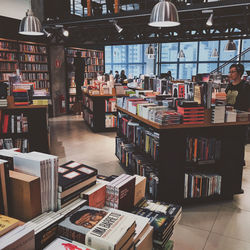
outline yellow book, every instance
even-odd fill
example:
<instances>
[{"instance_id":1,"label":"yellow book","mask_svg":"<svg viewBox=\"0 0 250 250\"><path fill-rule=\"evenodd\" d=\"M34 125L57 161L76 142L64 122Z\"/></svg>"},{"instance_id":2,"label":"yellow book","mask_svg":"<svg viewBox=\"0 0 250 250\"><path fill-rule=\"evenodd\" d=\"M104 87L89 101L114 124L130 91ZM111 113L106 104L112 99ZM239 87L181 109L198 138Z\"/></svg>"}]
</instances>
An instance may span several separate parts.
<instances>
[{"instance_id":1,"label":"yellow book","mask_svg":"<svg viewBox=\"0 0 250 250\"><path fill-rule=\"evenodd\" d=\"M0 236L1 236L13 229L17 227L18 226L20 221L16 219L3 215L0 215Z\"/></svg>"}]
</instances>

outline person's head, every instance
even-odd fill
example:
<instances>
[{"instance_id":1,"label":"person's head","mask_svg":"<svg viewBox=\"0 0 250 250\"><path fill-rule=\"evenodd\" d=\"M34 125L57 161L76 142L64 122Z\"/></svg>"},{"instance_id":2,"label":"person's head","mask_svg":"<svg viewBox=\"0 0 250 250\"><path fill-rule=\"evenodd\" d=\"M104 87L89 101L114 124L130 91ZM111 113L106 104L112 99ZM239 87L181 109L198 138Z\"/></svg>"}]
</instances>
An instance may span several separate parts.
<instances>
[{"instance_id":1,"label":"person's head","mask_svg":"<svg viewBox=\"0 0 250 250\"><path fill-rule=\"evenodd\" d=\"M114 72L117 74L119 74L119 72L117 71Z\"/></svg>"},{"instance_id":2,"label":"person's head","mask_svg":"<svg viewBox=\"0 0 250 250\"><path fill-rule=\"evenodd\" d=\"M243 76L244 70L244 66L241 64L232 64L230 67L229 72L229 76L230 80L236 81L237 80L241 79L242 74Z\"/></svg>"},{"instance_id":3,"label":"person's head","mask_svg":"<svg viewBox=\"0 0 250 250\"><path fill-rule=\"evenodd\" d=\"M169 76L171 76L171 71L168 71L167 74Z\"/></svg>"},{"instance_id":4,"label":"person's head","mask_svg":"<svg viewBox=\"0 0 250 250\"><path fill-rule=\"evenodd\" d=\"M109 74L112 74L112 70L110 70Z\"/></svg>"},{"instance_id":5,"label":"person's head","mask_svg":"<svg viewBox=\"0 0 250 250\"><path fill-rule=\"evenodd\" d=\"M125 71L123 70L121 70L121 75L125 75Z\"/></svg>"}]
</instances>

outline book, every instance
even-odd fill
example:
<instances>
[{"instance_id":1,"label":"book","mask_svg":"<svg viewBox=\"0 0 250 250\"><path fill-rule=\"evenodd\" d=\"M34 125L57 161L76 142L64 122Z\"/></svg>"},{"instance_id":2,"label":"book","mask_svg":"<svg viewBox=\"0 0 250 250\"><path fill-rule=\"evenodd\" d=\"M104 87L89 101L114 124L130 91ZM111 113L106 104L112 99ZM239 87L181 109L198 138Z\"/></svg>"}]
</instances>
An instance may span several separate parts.
<instances>
[{"instance_id":1,"label":"book","mask_svg":"<svg viewBox=\"0 0 250 250\"><path fill-rule=\"evenodd\" d=\"M34 230L27 228L24 227L26 226L19 226L6 234L0 238L0 249L8 250L9 249L16 249L20 250L35 249L35 245Z\"/></svg>"},{"instance_id":2,"label":"book","mask_svg":"<svg viewBox=\"0 0 250 250\"><path fill-rule=\"evenodd\" d=\"M11 230L17 227L18 225L19 227L19 220L3 215L0 214L0 236L1 236L5 234Z\"/></svg>"},{"instance_id":3,"label":"book","mask_svg":"<svg viewBox=\"0 0 250 250\"><path fill-rule=\"evenodd\" d=\"M86 250L94 250L93 248L89 248L91 247L79 243L75 241L70 240L62 237L58 237L60 238L57 238L46 247L45 246L44 250L62 250L69 249Z\"/></svg>"},{"instance_id":4,"label":"book","mask_svg":"<svg viewBox=\"0 0 250 250\"><path fill-rule=\"evenodd\" d=\"M82 164L72 161L68 162L68 163L61 165L59 169L58 170L58 179L59 177L58 184L59 192L62 192L67 189L71 188L71 187L92 177L97 175L97 169L88 166L84 164Z\"/></svg>"},{"instance_id":5,"label":"book","mask_svg":"<svg viewBox=\"0 0 250 250\"><path fill-rule=\"evenodd\" d=\"M134 249L137 250L149 250L153 249L153 227L151 226L147 227L146 228L142 233L139 240L135 245Z\"/></svg>"},{"instance_id":6,"label":"book","mask_svg":"<svg viewBox=\"0 0 250 250\"><path fill-rule=\"evenodd\" d=\"M146 181L146 177L137 175L133 175L136 177L135 184L135 190L134 201L134 205L135 207L137 203L145 197Z\"/></svg>"},{"instance_id":7,"label":"book","mask_svg":"<svg viewBox=\"0 0 250 250\"><path fill-rule=\"evenodd\" d=\"M8 215L9 211L9 201L10 203L9 194L9 175L8 162L4 160L0 160L0 213L3 214Z\"/></svg>"},{"instance_id":8,"label":"book","mask_svg":"<svg viewBox=\"0 0 250 250\"><path fill-rule=\"evenodd\" d=\"M108 250L129 249L130 245L132 245L133 241L133 235L135 231L136 224L134 219L128 216L121 215L118 210L117 212L113 212L109 213L104 217L102 221L95 225L86 235L86 244L94 248L99 249Z\"/></svg>"},{"instance_id":9,"label":"book","mask_svg":"<svg viewBox=\"0 0 250 250\"><path fill-rule=\"evenodd\" d=\"M91 207L102 208L105 206L106 190L106 184L101 182L97 181L96 185L82 192L81 193L81 198L88 200L88 205Z\"/></svg>"},{"instance_id":10,"label":"book","mask_svg":"<svg viewBox=\"0 0 250 250\"><path fill-rule=\"evenodd\" d=\"M41 199L40 178L38 177L10 170L9 172L10 178L10 214L14 217L19 219L23 221L28 221L40 214L41 214Z\"/></svg>"}]
</instances>

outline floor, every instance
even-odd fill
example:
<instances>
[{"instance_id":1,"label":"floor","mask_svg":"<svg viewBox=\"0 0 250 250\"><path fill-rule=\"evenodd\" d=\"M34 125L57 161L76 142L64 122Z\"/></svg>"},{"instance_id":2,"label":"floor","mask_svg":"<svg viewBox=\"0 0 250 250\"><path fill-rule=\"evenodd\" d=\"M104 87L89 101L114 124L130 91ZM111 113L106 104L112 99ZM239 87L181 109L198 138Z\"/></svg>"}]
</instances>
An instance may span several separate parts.
<instances>
[{"instance_id":1,"label":"floor","mask_svg":"<svg viewBox=\"0 0 250 250\"><path fill-rule=\"evenodd\" d=\"M250 145L247 145L245 157L246 163L243 175L243 184L244 194L234 196L234 200L230 201L214 203L207 205L197 205L190 207L184 207L182 219L176 227L172 238L174 241L174 250L212 250L216 249L221 250L250 250ZM81 116L63 116L55 118L51 118L49 122L51 137L51 148L52 154L59 156L60 165L68 161L72 160L84 163L98 169L99 174L109 175L114 174L118 175L124 172L114 154L115 146L115 137L116 133L92 133L88 126L83 121Z\"/></svg>"}]
</instances>

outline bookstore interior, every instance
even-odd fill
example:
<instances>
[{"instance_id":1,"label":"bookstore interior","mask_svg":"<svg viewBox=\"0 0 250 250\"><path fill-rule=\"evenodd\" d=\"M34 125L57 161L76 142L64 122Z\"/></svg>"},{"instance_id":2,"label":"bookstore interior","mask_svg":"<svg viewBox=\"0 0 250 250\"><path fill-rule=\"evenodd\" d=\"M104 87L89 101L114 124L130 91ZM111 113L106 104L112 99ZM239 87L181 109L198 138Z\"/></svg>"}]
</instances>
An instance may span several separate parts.
<instances>
[{"instance_id":1,"label":"bookstore interior","mask_svg":"<svg viewBox=\"0 0 250 250\"><path fill-rule=\"evenodd\" d=\"M250 25L250 2L245 0L45 0L22 0L16 1L0 0L0 229L0 249L31 250L35 249L58 250L159 250L250 250Z\"/></svg>"}]
</instances>

